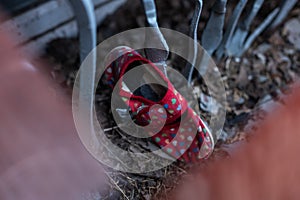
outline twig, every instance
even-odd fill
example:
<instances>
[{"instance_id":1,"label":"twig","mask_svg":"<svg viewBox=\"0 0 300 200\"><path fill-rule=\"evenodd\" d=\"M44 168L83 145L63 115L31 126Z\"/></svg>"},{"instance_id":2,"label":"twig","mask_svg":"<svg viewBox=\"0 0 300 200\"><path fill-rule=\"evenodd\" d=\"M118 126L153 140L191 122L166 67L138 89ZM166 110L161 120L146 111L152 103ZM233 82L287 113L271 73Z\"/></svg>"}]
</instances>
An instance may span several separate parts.
<instances>
[{"instance_id":1,"label":"twig","mask_svg":"<svg viewBox=\"0 0 300 200\"><path fill-rule=\"evenodd\" d=\"M105 171L104 173L106 174L106 175L115 186L117 190L119 190L127 200L130 200L125 193L120 187L109 174L109 173Z\"/></svg>"}]
</instances>

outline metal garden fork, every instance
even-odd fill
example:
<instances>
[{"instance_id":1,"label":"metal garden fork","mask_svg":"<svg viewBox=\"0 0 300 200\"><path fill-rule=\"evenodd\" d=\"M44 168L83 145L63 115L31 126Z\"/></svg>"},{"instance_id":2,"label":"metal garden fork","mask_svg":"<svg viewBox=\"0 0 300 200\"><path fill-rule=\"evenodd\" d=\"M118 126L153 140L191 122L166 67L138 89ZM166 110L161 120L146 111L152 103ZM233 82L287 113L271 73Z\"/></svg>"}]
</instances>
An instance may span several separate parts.
<instances>
[{"instance_id":1,"label":"metal garden fork","mask_svg":"<svg viewBox=\"0 0 300 200\"><path fill-rule=\"evenodd\" d=\"M263 0L255 0L252 5L251 9L249 9L244 19L240 19L241 14L249 0L239 0L231 15L227 24L225 34L222 33L224 24L224 18L225 12L220 13L214 8L217 7L224 8L226 11L226 0L216 0L209 20L207 23L202 36L202 41L203 47L207 50L210 55L215 54L217 60L220 60L223 56L236 57L241 57L244 52L249 48L254 41L261 33L267 29L271 30L278 26L284 19L297 2L297 0L282 0L280 6L271 11L262 23L250 34L250 27L255 17L265 1Z\"/></svg>"},{"instance_id":2,"label":"metal garden fork","mask_svg":"<svg viewBox=\"0 0 300 200\"><path fill-rule=\"evenodd\" d=\"M241 15L248 1L249 0L239 0L226 26L226 31L223 33L227 2L227 0L215 0L210 17L203 32L201 40L202 45L209 55L215 55L215 59L219 60L225 56L240 57L251 45L254 41L263 31L267 29L271 30L278 26L296 4L298 0L282 0L281 5L273 10L259 26L250 34L250 27L253 21L264 2L264 0L255 0L251 8L244 19L240 20ZM168 46L163 36L158 27L155 4L154 0L141 0L144 6L148 24L154 28L153 33L146 35L146 38L154 36L157 42L166 51L162 51L151 49L146 49L146 56L153 62L159 62L165 67L161 67L166 75L165 62L168 56ZM197 35L198 25L202 9L203 1L201 0L195 0L195 10L190 27L189 36L194 39L193 43L189 44L189 55L192 61L192 64L187 63L183 71L184 76L187 78L189 83L191 83L193 71L196 63L198 50L197 43ZM201 64L199 70L202 76L206 73L205 64ZM145 39L147 43L149 40Z\"/></svg>"},{"instance_id":3,"label":"metal garden fork","mask_svg":"<svg viewBox=\"0 0 300 200\"><path fill-rule=\"evenodd\" d=\"M150 27L153 27L153 32L146 32L146 38L145 44L146 43L154 40L148 40L147 38L154 38L155 42L160 45L163 50L151 49L146 49L145 51L147 58L153 62L158 63L158 65L167 76L166 69L166 61L168 57L169 53L169 48L163 35L159 29L157 19L157 15L156 8L154 0L142 0L145 11L147 22ZM189 51L188 55L190 56L190 60L192 60L191 64L187 63L184 72L185 77L191 82L192 72L194 68L196 62L198 49L197 40L197 34L198 26L203 4L202 0L196 0L195 3L196 3L195 10L190 27L189 36L195 40L189 44Z\"/></svg>"},{"instance_id":4,"label":"metal garden fork","mask_svg":"<svg viewBox=\"0 0 300 200\"><path fill-rule=\"evenodd\" d=\"M166 61L168 57L169 53L169 48L165 39L159 28L159 26L157 20L157 15L156 8L154 0L142 0L146 16L146 18L148 25L153 29L147 29L146 33L145 34L145 46L152 46L148 43L155 41L156 43L161 49L150 49L152 48L145 49L145 53L147 58L153 62L156 63L160 70L166 75L167 75L166 70Z\"/></svg>"},{"instance_id":5,"label":"metal garden fork","mask_svg":"<svg viewBox=\"0 0 300 200\"><path fill-rule=\"evenodd\" d=\"M88 123L87 127L91 133L94 129L93 118L94 100L96 65L96 55L94 51L92 51L96 46L96 19L92 0L69 0L74 12L76 20L78 24L80 45L80 61L83 62L90 52L90 56L89 63L90 61L89 69L84 72L80 77L79 83L80 82L78 98L78 110L84 117Z\"/></svg>"}]
</instances>

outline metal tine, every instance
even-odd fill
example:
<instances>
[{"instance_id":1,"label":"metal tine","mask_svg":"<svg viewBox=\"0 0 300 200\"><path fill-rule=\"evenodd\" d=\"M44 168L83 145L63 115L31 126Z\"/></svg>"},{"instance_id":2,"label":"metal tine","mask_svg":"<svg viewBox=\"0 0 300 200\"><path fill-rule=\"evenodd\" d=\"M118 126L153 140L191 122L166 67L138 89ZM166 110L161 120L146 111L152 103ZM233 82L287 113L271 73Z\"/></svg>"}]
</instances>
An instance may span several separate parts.
<instances>
[{"instance_id":1,"label":"metal tine","mask_svg":"<svg viewBox=\"0 0 300 200\"><path fill-rule=\"evenodd\" d=\"M247 0L240 0L238 4L235 8L231 17L230 18L222 41L216 52L216 56L217 60L220 60L225 53L227 53L226 51L234 31L235 31L237 24L237 23L244 8L247 2Z\"/></svg>"},{"instance_id":2,"label":"metal tine","mask_svg":"<svg viewBox=\"0 0 300 200\"><path fill-rule=\"evenodd\" d=\"M145 50L146 57L151 61L156 64L156 65L164 74L167 78L166 61L167 60L169 53L169 48L165 39L159 28L157 20L157 16L156 7L154 0L141 0L145 11L146 19L147 23L151 28L150 30L150 28L145 31L145 47L147 47ZM160 92L156 90L153 90L153 88L143 84L142 79L141 81L141 85L142 85L138 91L139 92L146 98L155 101Z\"/></svg>"},{"instance_id":3,"label":"metal tine","mask_svg":"<svg viewBox=\"0 0 300 200\"><path fill-rule=\"evenodd\" d=\"M92 134L94 129L93 118L95 89L96 59L96 52L92 51L96 46L96 20L93 3L91 0L71 0L70 3L73 9L78 24L80 45L80 59L82 63L86 58L89 54L89 69L81 73L79 81L79 97L78 108L81 115L85 117L87 123L89 122L87 127Z\"/></svg>"},{"instance_id":4,"label":"metal tine","mask_svg":"<svg viewBox=\"0 0 300 200\"><path fill-rule=\"evenodd\" d=\"M165 61L167 60L169 53L169 48L165 39L159 28L157 20L157 16L156 7L154 0L142 0L146 16L146 19L149 26L154 28L150 30L148 29L145 34L145 46L148 47L152 47L154 40L156 44L155 46L160 45L158 46L162 49L150 49L152 48L145 49L145 53L147 58L151 61L157 64L157 65L166 76L167 76L166 69L166 65Z\"/></svg>"},{"instance_id":5,"label":"metal tine","mask_svg":"<svg viewBox=\"0 0 300 200\"><path fill-rule=\"evenodd\" d=\"M262 6L264 2L264 0L256 0L253 5L251 10L249 14L242 22L241 25L243 29L249 30L252 23L252 22L256 16L258 12Z\"/></svg>"},{"instance_id":6,"label":"metal tine","mask_svg":"<svg viewBox=\"0 0 300 200\"><path fill-rule=\"evenodd\" d=\"M250 11L246 17L240 22L237 29L232 37L231 41L227 49L228 56L237 56L238 54L241 55L241 52L244 48L244 43L246 39L249 34L250 27L252 23L252 22L260 9L264 2L264 0L256 0L253 4L253 5Z\"/></svg>"},{"instance_id":7,"label":"metal tine","mask_svg":"<svg viewBox=\"0 0 300 200\"><path fill-rule=\"evenodd\" d=\"M189 60L192 60L192 64L187 62L185 67L183 71L183 75L187 78L189 86L191 84L192 80L192 76L196 62L197 58L198 50L198 43L197 34L198 26L202 10L203 2L202 0L196 0L196 4L195 9L190 26L189 37L193 38L193 40L189 45L189 50L188 54Z\"/></svg>"},{"instance_id":8,"label":"metal tine","mask_svg":"<svg viewBox=\"0 0 300 200\"><path fill-rule=\"evenodd\" d=\"M202 34L201 42L203 47L207 52L211 56L220 44L222 40L223 35L224 19L225 21L226 8L227 0L216 0L212 8L211 15Z\"/></svg>"},{"instance_id":9,"label":"metal tine","mask_svg":"<svg viewBox=\"0 0 300 200\"><path fill-rule=\"evenodd\" d=\"M250 47L253 42L258 36L259 35L269 26L281 9L277 8L271 12L268 16L257 28L248 38L244 45L244 47L237 56L239 56L239 57Z\"/></svg>"},{"instance_id":10,"label":"metal tine","mask_svg":"<svg viewBox=\"0 0 300 200\"><path fill-rule=\"evenodd\" d=\"M289 13L290 10L295 6L298 1L299 0L282 0L280 8L280 10L277 16L270 26L269 30L270 29L271 30L277 27L286 17Z\"/></svg>"}]
</instances>

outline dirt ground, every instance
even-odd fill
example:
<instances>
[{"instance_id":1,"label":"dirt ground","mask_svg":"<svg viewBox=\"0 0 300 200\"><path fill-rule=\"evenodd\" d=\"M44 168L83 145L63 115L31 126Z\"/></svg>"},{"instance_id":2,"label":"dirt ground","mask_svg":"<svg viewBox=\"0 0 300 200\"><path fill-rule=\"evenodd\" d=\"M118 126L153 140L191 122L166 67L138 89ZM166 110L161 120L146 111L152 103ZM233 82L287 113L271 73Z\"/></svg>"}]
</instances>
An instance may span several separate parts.
<instances>
[{"instance_id":1,"label":"dirt ground","mask_svg":"<svg viewBox=\"0 0 300 200\"><path fill-rule=\"evenodd\" d=\"M226 158L250 137L252 132L259 124L253 122L261 122L274 106L280 106L284 105L283 97L289 93L289 86L299 78L300 72L300 4L299 2L282 24L274 31L265 33L259 37L245 54L240 58L225 58L217 63L225 84L227 100L226 105L226 119L222 136L218 142L212 156L204 162L192 164L175 163L163 169L154 172L143 174L132 174L108 170L107 175L110 180L110 185L104 192L98 194L104 199L166 199L170 191L175 188L181 177L188 175L188 171L196 167L207 167L216 160ZM60 38L49 43L45 58L53 64L52 75L69 93L79 66L79 57L78 42L76 38ZM112 15L107 17L103 24L98 28L98 43L119 32L134 28L146 26L143 10L138 0L132 0L119 9ZM185 33L189 30L188 24L193 11L193 4L189 1L158 0L157 4L159 24L163 27L173 29ZM138 140L132 137L126 136L118 129L113 129L106 132L107 136L117 145L126 150L146 152L151 150L150 140ZM110 110L109 89L101 86L96 95L98 117L103 127L109 129L115 126ZM276 4L272 3L266 3L253 24L258 25ZM205 4L200 24L199 37L209 16L209 5ZM207 118L211 115L208 111L202 110L202 115ZM229 1L229 14L232 7L237 1ZM201 89L205 96L205 88L198 84L194 85ZM172 63L179 71L181 66L175 66L177 63Z\"/></svg>"}]
</instances>

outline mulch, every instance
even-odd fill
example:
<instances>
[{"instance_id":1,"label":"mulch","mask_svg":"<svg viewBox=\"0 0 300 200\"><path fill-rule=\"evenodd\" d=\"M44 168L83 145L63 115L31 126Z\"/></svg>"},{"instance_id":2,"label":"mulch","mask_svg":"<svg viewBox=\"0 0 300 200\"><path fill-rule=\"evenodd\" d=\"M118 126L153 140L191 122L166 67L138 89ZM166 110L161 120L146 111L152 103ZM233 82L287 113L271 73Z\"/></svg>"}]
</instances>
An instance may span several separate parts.
<instances>
[{"instance_id":1,"label":"mulch","mask_svg":"<svg viewBox=\"0 0 300 200\"><path fill-rule=\"evenodd\" d=\"M300 32L296 25L300 23L300 3L298 3L281 26L271 33L265 33L259 37L246 53L240 58L226 58L217 63L225 84L227 100L226 105L226 118L222 135L216 146L214 153L208 160L194 164L184 164L178 162L160 170L143 174L133 174L110 170L106 173L110 181L108 188L100 194L103 199L167 199L168 195L178 184L181 178L188 175L191 169L207 167L217 160L224 159L228 157L252 136L251 132L257 128L257 122L264 120L271 108L264 105L271 104L285 105L282 96L290 93L289 86L298 79L300 74ZM69 92L72 87L79 65L79 51L77 38L60 38L48 43L47 54L43 57L52 64L52 76ZM125 150L144 152L150 151L154 148L149 139L140 140L125 134L115 126L110 109L109 89L101 85L96 94L96 107L99 120L103 128L107 129L106 135L112 142ZM139 0L130 0L112 15L107 17L98 29L98 38L99 42L117 33L134 28L145 26L145 17ZM163 27L187 33L189 29L188 24L193 12L193 1L181 1L165 0L157 2L159 24ZM259 24L265 15L276 5L272 3L267 3L253 24ZM199 37L209 14L209 4L204 6L199 31ZM206 95L205 87L198 83L194 86L199 89ZM206 118L210 118L210 113L202 110L202 115ZM231 1L228 8L232 8L236 1ZM171 62L177 70L181 68L175 64Z\"/></svg>"}]
</instances>

